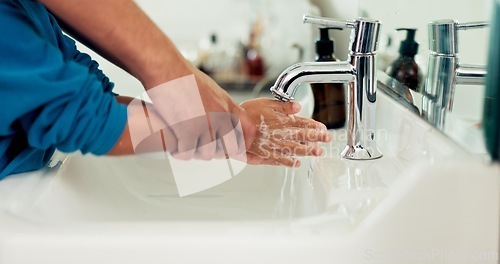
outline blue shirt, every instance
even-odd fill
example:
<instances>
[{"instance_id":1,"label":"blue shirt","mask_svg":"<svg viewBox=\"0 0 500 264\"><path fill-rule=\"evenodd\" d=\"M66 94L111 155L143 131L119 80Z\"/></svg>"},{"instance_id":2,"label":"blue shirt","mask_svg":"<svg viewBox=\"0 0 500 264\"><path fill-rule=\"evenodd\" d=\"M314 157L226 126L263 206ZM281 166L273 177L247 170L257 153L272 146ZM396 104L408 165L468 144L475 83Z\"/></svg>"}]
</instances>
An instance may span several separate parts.
<instances>
[{"instance_id":1,"label":"blue shirt","mask_svg":"<svg viewBox=\"0 0 500 264\"><path fill-rule=\"evenodd\" d=\"M65 152L71 152L79 150L83 153L92 153L96 155L106 154L115 144L123 132L126 122L127 108L117 102L112 92L113 84L98 68L98 64L87 55L78 51L74 41L63 34L55 19L40 3L30 0L0 0L0 179L10 174L29 171L41 168L48 162L55 149Z\"/></svg>"}]
</instances>

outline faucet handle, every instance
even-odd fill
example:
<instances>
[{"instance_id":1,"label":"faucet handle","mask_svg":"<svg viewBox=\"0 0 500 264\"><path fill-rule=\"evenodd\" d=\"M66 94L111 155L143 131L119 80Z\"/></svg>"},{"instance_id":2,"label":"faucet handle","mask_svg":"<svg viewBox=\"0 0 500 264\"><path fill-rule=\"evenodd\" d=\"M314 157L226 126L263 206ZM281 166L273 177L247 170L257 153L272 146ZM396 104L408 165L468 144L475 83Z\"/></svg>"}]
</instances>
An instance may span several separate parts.
<instances>
[{"instance_id":1,"label":"faucet handle","mask_svg":"<svg viewBox=\"0 0 500 264\"><path fill-rule=\"evenodd\" d=\"M355 28L356 25L354 21L342 20L334 20L329 18L314 16L308 15L304 15L303 18L303 23L315 24L321 26L325 27L338 28Z\"/></svg>"},{"instance_id":2,"label":"faucet handle","mask_svg":"<svg viewBox=\"0 0 500 264\"><path fill-rule=\"evenodd\" d=\"M440 54L451 55L455 55L458 51L458 30L462 30L477 29L486 27L490 24L485 21L476 22L460 23L454 20L450 19L443 19L429 22L428 27L429 44L429 48L432 52Z\"/></svg>"},{"instance_id":3,"label":"faucet handle","mask_svg":"<svg viewBox=\"0 0 500 264\"><path fill-rule=\"evenodd\" d=\"M457 23L457 29L462 30L477 29L484 28L489 26L489 22L487 21L479 21L477 22L471 22L461 23Z\"/></svg>"},{"instance_id":4,"label":"faucet handle","mask_svg":"<svg viewBox=\"0 0 500 264\"><path fill-rule=\"evenodd\" d=\"M353 21L345 20L339 20L323 17L304 15L303 18L303 22L306 23L315 24L323 27L336 28L346 28L353 29L351 34L350 43L350 52L356 54L374 54L378 47L380 24L381 21L363 18L359 18Z\"/></svg>"}]
</instances>

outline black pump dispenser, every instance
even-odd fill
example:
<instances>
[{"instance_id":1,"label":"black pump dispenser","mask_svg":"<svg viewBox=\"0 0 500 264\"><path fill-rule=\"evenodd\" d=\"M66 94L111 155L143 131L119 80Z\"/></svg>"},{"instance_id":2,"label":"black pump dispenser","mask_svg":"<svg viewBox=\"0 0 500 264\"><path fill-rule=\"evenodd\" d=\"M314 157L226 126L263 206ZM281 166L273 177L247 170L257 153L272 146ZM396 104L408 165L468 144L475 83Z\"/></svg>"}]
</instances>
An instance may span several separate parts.
<instances>
[{"instance_id":1,"label":"black pump dispenser","mask_svg":"<svg viewBox=\"0 0 500 264\"><path fill-rule=\"evenodd\" d=\"M413 57L414 56L418 53L419 44L415 41L415 37L416 29L412 28L399 28L396 30L401 31L407 31L407 36L405 40L401 41L401 43L399 52L401 55Z\"/></svg>"},{"instance_id":2,"label":"black pump dispenser","mask_svg":"<svg viewBox=\"0 0 500 264\"><path fill-rule=\"evenodd\" d=\"M320 28L320 36L318 40L316 42L316 50L317 54L319 57L330 56L334 53L334 44L333 40L331 40L329 36L329 32L330 28L325 27L327 28Z\"/></svg>"}]
</instances>

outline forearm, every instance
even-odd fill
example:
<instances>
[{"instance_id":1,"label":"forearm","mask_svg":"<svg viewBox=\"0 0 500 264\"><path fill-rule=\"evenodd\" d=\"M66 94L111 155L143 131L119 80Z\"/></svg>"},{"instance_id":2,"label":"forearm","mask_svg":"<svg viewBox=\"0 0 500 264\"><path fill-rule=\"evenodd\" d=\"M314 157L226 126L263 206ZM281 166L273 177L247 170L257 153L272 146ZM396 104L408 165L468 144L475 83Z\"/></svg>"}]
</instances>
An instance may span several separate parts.
<instances>
[{"instance_id":1,"label":"forearm","mask_svg":"<svg viewBox=\"0 0 500 264\"><path fill-rule=\"evenodd\" d=\"M77 35L76 37L88 43L105 57L129 72L141 81L146 88L150 88L174 79L191 74L196 70L180 53L168 38L132 0L75 0L71 1L59 0L40 0L43 4Z\"/></svg>"},{"instance_id":2,"label":"forearm","mask_svg":"<svg viewBox=\"0 0 500 264\"><path fill-rule=\"evenodd\" d=\"M145 88L149 89L189 75L194 74L198 91L205 113L230 113L236 115L240 120L247 149L253 141L256 131L255 125L243 109L232 100L227 92L220 87L209 77L200 71L184 58L169 39L163 33L132 0L39 0L53 13L78 35L83 37L107 58L122 67L140 80ZM176 98L151 98L161 117L165 117L176 111L165 105L168 100L176 100ZM186 106L189 111L193 110L193 106ZM201 136L207 131L198 131ZM187 96L180 92L177 96Z\"/></svg>"},{"instance_id":3,"label":"forearm","mask_svg":"<svg viewBox=\"0 0 500 264\"><path fill-rule=\"evenodd\" d=\"M146 107L147 102L140 102L138 105L138 101L131 103L135 99L130 97L116 96L119 103L127 105L127 123L123 131L121 136L112 149L106 154L115 156L120 155L127 155L143 153L158 152L167 152L167 142L170 146L174 145L173 138L167 139L163 129L152 134L151 127L158 127L167 128L163 121L151 107ZM146 138L141 140L139 144L133 145L132 135L149 135ZM131 135L131 129L133 132Z\"/></svg>"},{"instance_id":4,"label":"forearm","mask_svg":"<svg viewBox=\"0 0 500 264\"><path fill-rule=\"evenodd\" d=\"M121 136L118 140L114 146L107 154L108 155L123 155L134 154L132 143L130 136L129 123L129 118L127 114L127 124L126 124ZM120 103L128 105L133 99L134 98L125 97L121 96L117 96L117 101Z\"/></svg>"}]
</instances>

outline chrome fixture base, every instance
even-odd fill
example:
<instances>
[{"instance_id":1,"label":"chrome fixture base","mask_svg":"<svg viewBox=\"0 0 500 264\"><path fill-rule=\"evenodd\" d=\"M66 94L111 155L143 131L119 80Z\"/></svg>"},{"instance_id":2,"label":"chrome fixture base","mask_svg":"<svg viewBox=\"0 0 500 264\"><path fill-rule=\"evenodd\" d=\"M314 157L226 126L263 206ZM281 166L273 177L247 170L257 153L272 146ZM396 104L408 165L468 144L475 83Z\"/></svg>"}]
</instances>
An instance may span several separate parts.
<instances>
[{"instance_id":1,"label":"chrome fixture base","mask_svg":"<svg viewBox=\"0 0 500 264\"><path fill-rule=\"evenodd\" d=\"M341 158L355 160L367 160L376 159L382 157L382 153L381 152L376 146L368 148L365 148L361 146L352 146L346 145L346 147L342 150L340 154Z\"/></svg>"}]
</instances>

